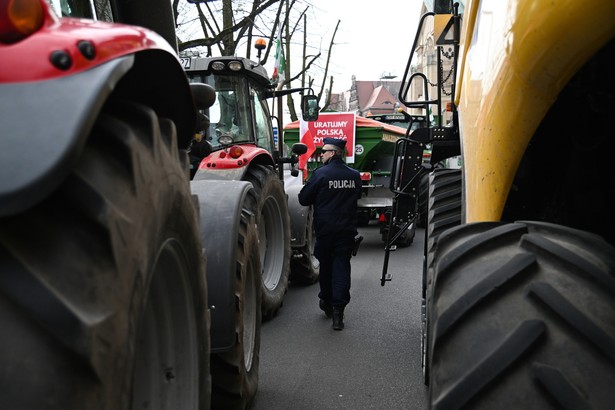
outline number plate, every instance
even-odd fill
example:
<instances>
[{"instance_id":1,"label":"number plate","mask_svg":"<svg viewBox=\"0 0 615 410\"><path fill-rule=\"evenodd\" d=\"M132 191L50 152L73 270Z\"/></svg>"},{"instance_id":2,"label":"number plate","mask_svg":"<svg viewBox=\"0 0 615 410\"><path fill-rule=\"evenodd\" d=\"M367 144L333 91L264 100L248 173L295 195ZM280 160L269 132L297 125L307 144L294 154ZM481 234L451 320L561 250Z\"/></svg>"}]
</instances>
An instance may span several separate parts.
<instances>
[{"instance_id":1,"label":"number plate","mask_svg":"<svg viewBox=\"0 0 615 410\"><path fill-rule=\"evenodd\" d=\"M180 60L181 64L184 69L190 69L191 65L191 58L180 58Z\"/></svg>"}]
</instances>

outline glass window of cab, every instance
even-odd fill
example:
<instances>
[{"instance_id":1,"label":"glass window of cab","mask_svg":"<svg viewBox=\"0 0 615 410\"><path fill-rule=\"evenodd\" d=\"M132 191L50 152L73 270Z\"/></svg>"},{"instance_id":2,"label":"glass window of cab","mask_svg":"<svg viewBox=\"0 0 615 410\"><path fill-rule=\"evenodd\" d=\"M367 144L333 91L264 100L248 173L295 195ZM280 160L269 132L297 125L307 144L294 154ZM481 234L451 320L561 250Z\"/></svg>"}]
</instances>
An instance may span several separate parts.
<instances>
[{"instance_id":1,"label":"glass window of cab","mask_svg":"<svg viewBox=\"0 0 615 410\"><path fill-rule=\"evenodd\" d=\"M209 129L205 136L211 143L214 150L225 147L220 142L221 136L227 142L231 138L233 143L244 143L254 141L252 134L252 114L250 105L250 91L247 82L243 77L228 75L205 76L191 73L189 78L191 82L201 82L211 85L216 91L216 97L213 105L203 113L209 117L210 123Z\"/></svg>"},{"instance_id":2,"label":"glass window of cab","mask_svg":"<svg viewBox=\"0 0 615 410\"><path fill-rule=\"evenodd\" d=\"M113 21L113 16L111 6L109 0L48 0L57 15L62 17L83 18L111 22Z\"/></svg>"}]
</instances>

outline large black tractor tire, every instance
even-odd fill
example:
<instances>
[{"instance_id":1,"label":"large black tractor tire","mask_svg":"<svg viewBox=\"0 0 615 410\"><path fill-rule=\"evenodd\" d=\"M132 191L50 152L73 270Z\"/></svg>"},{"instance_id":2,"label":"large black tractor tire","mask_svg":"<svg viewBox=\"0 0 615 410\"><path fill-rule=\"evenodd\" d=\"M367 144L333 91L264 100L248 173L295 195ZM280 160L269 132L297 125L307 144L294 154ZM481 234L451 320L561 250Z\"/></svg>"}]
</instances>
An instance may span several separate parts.
<instances>
[{"instance_id":1,"label":"large black tractor tire","mask_svg":"<svg viewBox=\"0 0 615 410\"><path fill-rule=\"evenodd\" d=\"M295 284L304 285L310 285L316 283L319 278L319 261L314 255L315 235L313 227L313 210L310 206L306 220L305 235L305 244L300 248L297 251L300 256L291 260L291 266L290 281Z\"/></svg>"},{"instance_id":2,"label":"large black tractor tire","mask_svg":"<svg viewBox=\"0 0 615 410\"><path fill-rule=\"evenodd\" d=\"M58 189L41 203L19 215L3 218L0 222L0 318L3 328L0 346L0 409L202 409L209 404L209 341L204 266L196 211L192 202L187 174L187 153L177 149L175 126L171 121L159 118L148 107L126 102L107 103L97 122L72 172Z\"/></svg>"},{"instance_id":3,"label":"large black tractor tire","mask_svg":"<svg viewBox=\"0 0 615 410\"><path fill-rule=\"evenodd\" d=\"M262 273L262 319L268 320L274 317L283 303L284 297L288 289L291 253L290 234L290 219L287 199L282 182L273 169L262 165L251 165L248 170L244 179L252 183L255 189L251 192L252 210L256 218Z\"/></svg>"},{"instance_id":4,"label":"large black tractor tire","mask_svg":"<svg viewBox=\"0 0 615 410\"><path fill-rule=\"evenodd\" d=\"M425 254L428 268L431 267L432 257L438 238L442 232L450 228L457 226L461 223L462 214L462 191L461 170L457 169L436 169L429 175L426 244L426 249Z\"/></svg>"},{"instance_id":5,"label":"large black tractor tire","mask_svg":"<svg viewBox=\"0 0 615 410\"><path fill-rule=\"evenodd\" d=\"M429 193L429 179L430 173L424 173L421 177L419 184L419 193L417 199L417 216L416 221L417 227L421 228L425 228L427 224L427 220Z\"/></svg>"},{"instance_id":6,"label":"large black tractor tire","mask_svg":"<svg viewBox=\"0 0 615 410\"><path fill-rule=\"evenodd\" d=\"M442 232L450 228L455 227L461 224L462 213L462 192L461 169L436 169L428 175L427 222L425 238L422 298L422 366L425 385L429 384L429 369L427 360L429 345L428 341L429 317L428 313L429 307L428 291L432 283L434 253L438 238Z\"/></svg>"},{"instance_id":7,"label":"large black tractor tire","mask_svg":"<svg viewBox=\"0 0 615 410\"><path fill-rule=\"evenodd\" d=\"M517 222L495 226L491 223L464 225L442 234L438 240L434 273L430 360L430 404L433 409L471 408L476 409L603 409L612 408L615 394L615 249L598 236L566 227L540 222Z\"/></svg>"},{"instance_id":8,"label":"large black tractor tire","mask_svg":"<svg viewBox=\"0 0 615 410\"><path fill-rule=\"evenodd\" d=\"M250 407L257 392L259 371L259 361L261 334L261 271L256 230L252 213L245 208L242 212L236 250L235 295L235 334L236 342L229 351L212 355L211 360L212 382L212 409L246 409Z\"/></svg>"}]
</instances>

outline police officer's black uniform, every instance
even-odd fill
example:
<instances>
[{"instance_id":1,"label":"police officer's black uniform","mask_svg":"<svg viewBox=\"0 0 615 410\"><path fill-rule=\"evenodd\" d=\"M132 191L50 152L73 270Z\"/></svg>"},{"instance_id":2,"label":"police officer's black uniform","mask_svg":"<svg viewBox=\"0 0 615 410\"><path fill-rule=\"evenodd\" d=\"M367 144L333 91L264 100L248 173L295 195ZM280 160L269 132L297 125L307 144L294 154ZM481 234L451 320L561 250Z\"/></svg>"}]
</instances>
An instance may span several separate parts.
<instances>
[{"instance_id":1,"label":"police officer's black uniform","mask_svg":"<svg viewBox=\"0 0 615 410\"><path fill-rule=\"evenodd\" d=\"M327 164L316 169L309 180L299 193L299 201L303 206L314 205L314 225L316 236L316 243L314 252L320 263L320 291L321 307L328 316L334 315L334 329L339 330L343 327L343 310L350 300L350 259L354 244L354 239L357 234L357 201L361 196L361 181L359 172L347 166L337 153ZM325 138L324 143L343 147L345 141L332 138ZM340 324L336 328L336 314Z\"/></svg>"}]
</instances>

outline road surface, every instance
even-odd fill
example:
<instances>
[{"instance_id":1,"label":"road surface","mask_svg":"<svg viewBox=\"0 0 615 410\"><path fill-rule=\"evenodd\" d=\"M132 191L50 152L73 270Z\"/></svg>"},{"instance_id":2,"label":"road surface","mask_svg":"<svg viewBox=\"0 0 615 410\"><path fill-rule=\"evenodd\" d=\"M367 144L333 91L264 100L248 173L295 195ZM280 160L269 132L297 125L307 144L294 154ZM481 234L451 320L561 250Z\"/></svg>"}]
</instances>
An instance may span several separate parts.
<instances>
[{"instance_id":1,"label":"road surface","mask_svg":"<svg viewBox=\"0 0 615 410\"><path fill-rule=\"evenodd\" d=\"M260 357L260 371L259 388L253 408L257 410L292 410L426 409L426 389L423 383L420 361L420 304L424 229L417 229L415 240L411 246L391 253L388 271L393 275L393 280L381 288L380 279L384 257L384 247L376 225L360 228L360 232L365 238L357 256L352 258L352 276L351 301L345 312L345 330L337 331L331 330L331 322L318 307L318 285L290 288L283 306L275 318L263 324Z\"/></svg>"}]
</instances>

